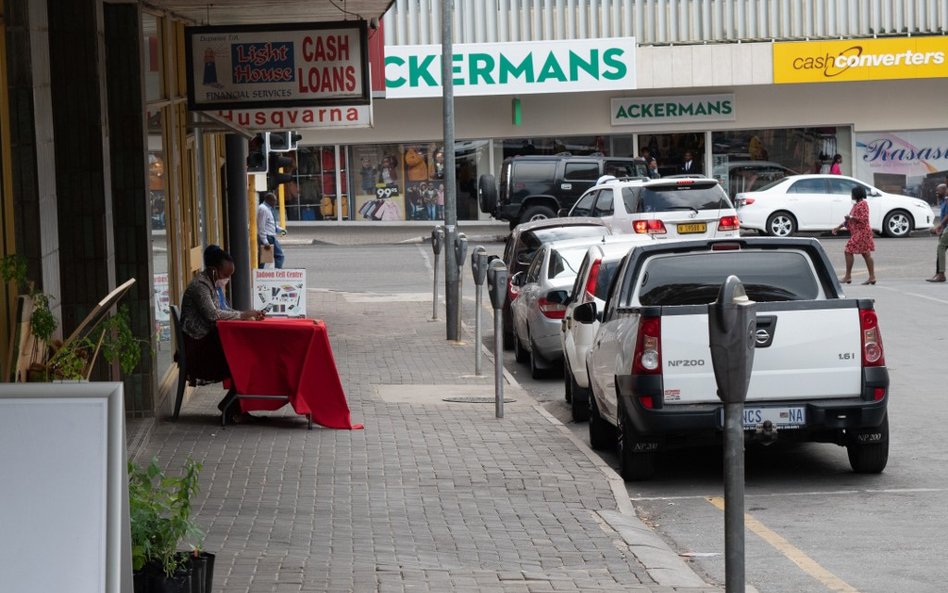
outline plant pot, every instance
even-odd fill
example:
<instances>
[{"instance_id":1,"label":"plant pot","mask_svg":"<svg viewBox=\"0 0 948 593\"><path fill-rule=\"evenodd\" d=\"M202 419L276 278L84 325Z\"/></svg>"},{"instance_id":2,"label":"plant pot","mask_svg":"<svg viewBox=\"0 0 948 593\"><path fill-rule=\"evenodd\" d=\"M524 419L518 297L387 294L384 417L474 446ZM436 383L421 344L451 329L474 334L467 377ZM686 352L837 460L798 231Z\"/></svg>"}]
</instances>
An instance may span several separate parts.
<instances>
[{"instance_id":1,"label":"plant pot","mask_svg":"<svg viewBox=\"0 0 948 593\"><path fill-rule=\"evenodd\" d=\"M215 555L207 552L200 552L199 555L188 554L188 562L191 568L191 593L211 593L212 589L214 563L215 559Z\"/></svg>"},{"instance_id":2,"label":"plant pot","mask_svg":"<svg viewBox=\"0 0 948 593\"><path fill-rule=\"evenodd\" d=\"M133 572L133 593L148 593L148 587L147 589L148 581L148 576L143 571Z\"/></svg>"},{"instance_id":3,"label":"plant pot","mask_svg":"<svg viewBox=\"0 0 948 593\"><path fill-rule=\"evenodd\" d=\"M147 574L145 593L193 593L191 584L192 572L189 564L184 564L169 577L162 570L150 571Z\"/></svg>"}]
</instances>

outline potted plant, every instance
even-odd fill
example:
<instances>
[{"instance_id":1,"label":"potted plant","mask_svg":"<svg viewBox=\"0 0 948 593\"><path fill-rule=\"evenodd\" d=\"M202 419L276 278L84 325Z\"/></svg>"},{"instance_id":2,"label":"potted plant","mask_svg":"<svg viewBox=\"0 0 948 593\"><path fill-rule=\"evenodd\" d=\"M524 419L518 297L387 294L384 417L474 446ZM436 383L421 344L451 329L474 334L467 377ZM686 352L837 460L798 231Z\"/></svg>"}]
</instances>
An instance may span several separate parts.
<instances>
[{"instance_id":1,"label":"potted plant","mask_svg":"<svg viewBox=\"0 0 948 593\"><path fill-rule=\"evenodd\" d=\"M129 503L132 549L132 561L137 591L152 593L208 593L213 569L213 555L199 552L204 535L191 516L191 499L198 491L198 475L202 466L189 457L185 462L180 476L167 475L154 458L145 468L129 462ZM184 552L180 550L188 545L193 552Z\"/></svg>"},{"instance_id":2,"label":"potted plant","mask_svg":"<svg viewBox=\"0 0 948 593\"><path fill-rule=\"evenodd\" d=\"M12 337L10 366L3 380L27 380L30 373L38 368L45 368L48 351L48 347L58 326L58 322L50 309L51 296L36 290L34 283L28 280L26 262L21 256L11 255L0 258L0 278L6 283L13 282L19 294L17 308L22 319L29 319L27 331L15 331ZM18 364L20 358L26 359L27 365L21 369Z\"/></svg>"}]
</instances>

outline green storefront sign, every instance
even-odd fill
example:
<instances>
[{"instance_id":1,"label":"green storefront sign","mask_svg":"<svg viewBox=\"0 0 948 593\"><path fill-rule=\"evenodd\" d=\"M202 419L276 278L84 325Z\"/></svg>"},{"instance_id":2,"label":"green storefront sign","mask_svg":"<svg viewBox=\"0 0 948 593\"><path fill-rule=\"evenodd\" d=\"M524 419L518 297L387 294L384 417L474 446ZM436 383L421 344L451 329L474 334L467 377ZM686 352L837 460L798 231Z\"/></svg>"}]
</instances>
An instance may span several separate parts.
<instances>
[{"instance_id":1,"label":"green storefront sign","mask_svg":"<svg viewBox=\"0 0 948 593\"><path fill-rule=\"evenodd\" d=\"M629 125L655 123L718 121L735 120L735 103L733 94L693 96L625 98L613 99L611 103L611 125Z\"/></svg>"}]
</instances>

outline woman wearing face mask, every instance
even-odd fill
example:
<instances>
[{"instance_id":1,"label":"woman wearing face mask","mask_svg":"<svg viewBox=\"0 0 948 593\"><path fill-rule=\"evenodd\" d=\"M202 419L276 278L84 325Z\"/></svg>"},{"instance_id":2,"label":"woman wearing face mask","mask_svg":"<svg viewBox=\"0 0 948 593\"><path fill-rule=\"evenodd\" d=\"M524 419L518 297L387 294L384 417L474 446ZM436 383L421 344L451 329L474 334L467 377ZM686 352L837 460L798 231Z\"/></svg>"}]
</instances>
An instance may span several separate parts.
<instances>
[{"instance_id":1,"label":"woman wearing face mask","mask_svg":"<svg viewBox=\"0 0 948 593\"><path fill-rule=\"evenodd\" d=\"M223 296L223 289L236 269L230 255L218 246L210 244L204 253L205 268L188 285L183 296L181 310L181 328L188 358L187 365L192 375L206 381L220 381L231 376L217 330L216 321L222 319L237 319L246 320L263 319L264 313L255 310L237 311L230 309ZM223 407L223 400L218 407Z\"/></svg>"}]
</instances>

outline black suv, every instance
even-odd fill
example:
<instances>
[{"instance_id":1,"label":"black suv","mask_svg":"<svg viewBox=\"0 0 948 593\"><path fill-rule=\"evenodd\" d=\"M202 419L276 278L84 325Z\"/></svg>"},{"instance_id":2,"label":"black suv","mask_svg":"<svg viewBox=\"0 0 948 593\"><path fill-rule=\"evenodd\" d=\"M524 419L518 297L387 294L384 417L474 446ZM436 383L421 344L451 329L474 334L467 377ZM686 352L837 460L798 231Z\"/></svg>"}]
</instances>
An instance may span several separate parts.
<instances>
[{"instance_id":1,"label":"black suv","mask_svg":"<svg viewBox=\"0 0 948 593\"><path fill-rule=\"evenodd\" d=\"M583 193L593 186L602 175L612 175L618 178L629 177L648 177L646 160L639 158L608 157L601 155L575 156L566 153L546 156L518 156L506 159L502 165L499 184L495 183L494 175L484 175L479 178L478 185L479 206L483 212L492 214L497 219L509 221L511 229L519 223L555 217L561 209L569 209Z\"/></svg>"}]
</instances>

